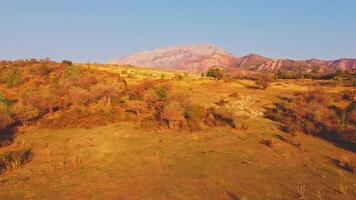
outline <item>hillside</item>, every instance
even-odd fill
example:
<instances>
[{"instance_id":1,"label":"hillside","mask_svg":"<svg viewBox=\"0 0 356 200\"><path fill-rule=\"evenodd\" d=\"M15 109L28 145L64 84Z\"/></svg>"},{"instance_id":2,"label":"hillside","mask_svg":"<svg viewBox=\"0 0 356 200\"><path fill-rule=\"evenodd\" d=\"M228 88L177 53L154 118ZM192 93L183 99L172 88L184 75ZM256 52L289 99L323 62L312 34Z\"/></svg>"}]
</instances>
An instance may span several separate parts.
<instances>
[{"instance_id":1,"label":"hillside","mask_svg":"<svg viewBox=\"0 0 356 200\"><path fill-rule=\"evenodd\" d=\"M333 69L350 70L356 70L356 59L339 59L337 60L327 61L327 65L330 67L335 68Z\"/></svg>"},{"instance_id":2,"label":"hillside","mask_svg":"<svg viewBox=\"0 0 356 200\"><path fill-rule=\"evenodd\" d=\"M216 80L198 75L123 65L93 64L73 64L68 61L58 63L46 60L23 60L12 62L0 62L0 200L27 199L144 199L178 199L220 199L224 200L249 199L336 199L355 199L356 162L355 111L354 107L355 89L349 80L277 80L264 90L259 88L257 82L249 80ZM343 118L337 113L346 113Z\"/></svg>"},{"instance_id":3,"label":"hillside","mask_svg":"<svg viewBox=\"0 0 356 200\"><path fill-rule=\"evenodd\" d=\"M317 70L322 73L333 72L338 67L332 68L328 67L325 62L316 62L308 61L310 62L302 61L298 61L287 59L272 59L257 55L253 54L239 58L237 64L237 68L239 69L258 72L275 72L279 71L296 72L308 73L314 70Z\"/></svg>"},{"instance_id":4,"label":"hillside","mask_svg":"<svg viewBox=\"0 0 356 200\"><path fill-rule=\"evenodd\" d=\"M344 70L356 70L356 59L341 59L328 61L313 59L303 61L287 59L275 59L269 58L255 54L251 54L241 57L237 57L216 46L210 45L189 45L187 46L183 46L164 48L141 52L119 59L113 59L107 62L113 64L122 64L154 67L160 69L178 70L195 73L206 72L211 66L222 66L235 69L242 71L263 72L275 72L279 70L283 71L308 73L312 71L317 71L321 73L329 73L339 69Z\"/></svg>"}]
</instances>

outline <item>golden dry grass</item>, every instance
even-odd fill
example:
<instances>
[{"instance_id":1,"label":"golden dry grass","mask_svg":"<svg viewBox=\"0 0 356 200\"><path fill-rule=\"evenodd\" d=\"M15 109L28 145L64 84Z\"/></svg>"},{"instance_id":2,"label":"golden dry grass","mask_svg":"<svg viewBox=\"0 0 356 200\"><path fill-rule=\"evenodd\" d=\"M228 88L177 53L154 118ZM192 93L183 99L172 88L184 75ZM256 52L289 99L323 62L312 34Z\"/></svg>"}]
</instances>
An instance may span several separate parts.
<instances>
[{"instance_id":1,"label":"golden dry grass","mask_svg":"<svg viewBox=\"0 0 356 200\"><path fill-rule=\"evenodd\" d=\"M278 96L288 96L297 91L307 91L316 81L307 80L301 81L277 81L265 90L252 89L253 81L239 80L228 82L211 80L194 75L190 75L182 80L171 80L176 92L180 92L190 96L194 102L207 107L214 105L222 99L226 100L226 107L238 114L247 124L249 128L245 131L228 128L205 128L197 132L173 131L148 131L131 122L119 123L91 129L70 129L54 130L31 127L23 129L24 134L18 135L10 148L17 143L24 143L32 148L33 156L32 161L20 168L6 173L0 176L0 199L178 199L297 199L302 195L307 199L356 199L356 175L340 168L334 161L346 154L350 160L356 159L355 153L346 151L324 140L306 135L299 135L293 138L280 130L277 124L263 117L262 112L278 100ZM118 73L127 78L128 84L136 84L144 78L160 79L163 72L166 79L172 79L176 73L137 67L102 65L90 65L95 69ZM284 141L282 136L301 144L300 148ZM326 88L329 92L337 92L345 88L341 87ZM269 147L262 143L261 140L273 140L273 146ZM228 96L236 92L237 96ZM122 74L123 69L128 72Z\"/></svg>"}]
</instances>

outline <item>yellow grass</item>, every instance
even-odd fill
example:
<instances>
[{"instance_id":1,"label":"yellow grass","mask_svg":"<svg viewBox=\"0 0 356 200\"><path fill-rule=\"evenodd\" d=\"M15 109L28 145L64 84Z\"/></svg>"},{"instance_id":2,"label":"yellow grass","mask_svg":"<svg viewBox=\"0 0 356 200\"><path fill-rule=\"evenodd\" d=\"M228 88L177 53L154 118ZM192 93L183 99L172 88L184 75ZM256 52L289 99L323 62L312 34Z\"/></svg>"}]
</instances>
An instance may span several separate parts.
<instances>
[{"instance_id":1,"label":"yellow grass","mask_svg":"<svg viewBox=\"0 0 356 200\"><path fill-rule=\"evenodd\" d=\"M226 99L228 108L239 115L247 124L249 129L244 131L227 128L206 128L197 132L148 131L131 122L121 123L90 129L70 129L54 130L31 127L24 129L24 133L16 137L13 146L20 141L32 147L33 157L29 164L0 176L0 199L177 199L298 199L303 192L304 199L318 199L317 193L324 199L356 198L356 175L349 172L344 173L341 180L338 172L340 168L331 161L340 157L345 151L324 140L310 136L300 135L293 139L301 144L301 149L280 140L278 136L289 137L286 133L282 132L275 123L264 118L262 114L266 106L271 106L281 96L291 95L295 92L308 90L313 81L277 81L265 90L252 89L253 81L241 80L229 82L211 80L195 75L190 75L182 80L171 80L175 91L191 96L193 101L207 107L213 105L221 99ZM171 79L177 73L137 67L106 65L90 65L90 68L117 73L128 71L120 76L126 77L129 85L146 78L160 79L163 72L166 79ZM273 147L269 147L260 141L273 139ZM339 184L348 189L346 195L340 192ZM356 154L347 151L349 159L356 159ZM344 88L330 88L329 92L339 91ZM228 97L236 91L239 97ZM128 78L129 73L134 78Z\"/></svg>"}]
</instances>

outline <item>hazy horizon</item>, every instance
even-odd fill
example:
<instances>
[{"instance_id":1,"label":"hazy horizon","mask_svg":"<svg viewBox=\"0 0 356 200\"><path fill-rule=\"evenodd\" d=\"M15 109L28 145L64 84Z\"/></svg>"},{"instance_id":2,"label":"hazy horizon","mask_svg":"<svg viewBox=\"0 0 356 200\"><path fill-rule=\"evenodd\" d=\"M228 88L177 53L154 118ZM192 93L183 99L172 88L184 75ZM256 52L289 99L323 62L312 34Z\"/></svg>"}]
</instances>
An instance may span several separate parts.
<instances>
[{"instance_id":1,"label":"hazy horizon","mask_svg":"<svg viewBox=\"0 0 356 200\"><path fill-rule=\"evenodd\" d=\"M15 1L1 1L0 14L0 20L2 27L0 31L0 59L42 58L47 57L54 60L68 59L77 62L95 62L102 63L112 58L122 57L140 51L180 45L197 44L213 44L237 56L242 56L253 53L273 58L287 58L301 60L314 58L328 60L343 58L356 58L356 14L354 10L356 6L356 1L346 0L330 2L319 0L312 1L303 0L296 2L277 0L267 1L245 1L241 0L213 1L165 1L161 0L151 1L114 1L110 0L98 1L91 0L85 1L81 0L75 1L64 0L59 2L41 0L34 2Z\"/></svg>"}]
</instances>

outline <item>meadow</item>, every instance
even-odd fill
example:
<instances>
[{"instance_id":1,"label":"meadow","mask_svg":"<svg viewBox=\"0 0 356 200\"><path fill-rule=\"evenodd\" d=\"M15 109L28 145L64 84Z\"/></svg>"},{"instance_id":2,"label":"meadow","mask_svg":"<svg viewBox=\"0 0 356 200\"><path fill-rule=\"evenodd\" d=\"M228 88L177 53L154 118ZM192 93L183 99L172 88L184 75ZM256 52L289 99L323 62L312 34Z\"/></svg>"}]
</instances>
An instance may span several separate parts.
<instances>
[{"instance_id":1,"label":"meadow","mask_svg":"<svg viewBox=\"0 0 356 200\"><path fill-rule=\"evenodd\" d=\"M322 80L296 79L274 80L264 88L259 81L240 79L218 78L132 66L97 64L73 64L69 61L57 63L45 59L1 64L0 97L0 199L233 199L356 199L355 108L355 86L348 80Z\"/></svg>"}]
</instances>

